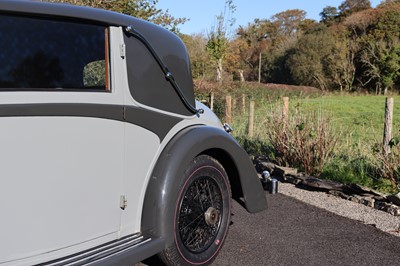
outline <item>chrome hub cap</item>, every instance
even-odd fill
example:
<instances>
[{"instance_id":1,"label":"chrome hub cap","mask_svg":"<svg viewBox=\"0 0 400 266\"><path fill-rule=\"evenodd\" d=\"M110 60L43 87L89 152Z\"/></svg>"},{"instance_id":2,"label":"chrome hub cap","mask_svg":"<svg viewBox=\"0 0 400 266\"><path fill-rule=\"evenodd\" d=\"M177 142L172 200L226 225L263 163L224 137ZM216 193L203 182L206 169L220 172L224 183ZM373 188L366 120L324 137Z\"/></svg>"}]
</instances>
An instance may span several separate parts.
<instances>
[{"instance_id":1,"label":"chrome hub cap","mask_svg":"<svg viewBox=\"0 0 400 266\"><path fill-rule=\"evenodd\" d=\"M210 206L204 214L206 223L209 225L215 225L219 220L219 215L218 211L214 208Z\"/></svg>"}]
</instances>

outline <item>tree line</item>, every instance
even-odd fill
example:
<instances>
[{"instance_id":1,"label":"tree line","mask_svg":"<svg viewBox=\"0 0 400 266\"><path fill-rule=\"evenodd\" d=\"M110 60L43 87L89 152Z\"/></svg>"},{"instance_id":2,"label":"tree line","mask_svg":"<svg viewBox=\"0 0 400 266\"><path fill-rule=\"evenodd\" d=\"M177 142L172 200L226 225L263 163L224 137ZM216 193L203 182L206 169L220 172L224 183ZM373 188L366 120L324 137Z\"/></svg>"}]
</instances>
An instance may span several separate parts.
<instances>
[{"instance_id":1,"label":"tree line","mask_svg":"<svg viewBox=\"0 0 400 266\"><path fill-rule=\"evenodd\" d=\"M234 13L236 9L232 0L226 0L224 9L216 18L215 26L206 34L183 35L179 31L179 26L187 21L187 18L175 18L166 11L157 8L158 0L46 0L53 2L62 2L108 9L145 19L163 26L179 35L187 46L191 59L193 78L213 81L234 80L311 86L330 91L366 91L378 94L384 94L391 90L400 92L400 0L384 0L376 8L372 8L370 0L345 0L339 7L327 6L320 13L320 21L307 19L305 11L297 9L283 11L274 15L268 19L257 19L245 26L240 26L231 33L234 22Z\"/></svg>"},{"instance_id":2,"label":"tree line","mask_svg":"<svg viewBox=\"0 0 400 266\"><path fill-rule=\"evenodd\" d=\"M370 0L346 0L338 7L327 6L320 13L321 21L306 19L306 12L298 9L288 10L274 15L268 19L257 19L245 26L240 26L232 37L221 33L221 27L217 27L206 36L201 34L182 36L191 55L193 76L198 79L221 80L221 64L224 71L225 79L312 86L325 90L353 91L360 90L381 94L385 94L389 90L400 91L400 0L384 0L377 8L371 8ZM224 20L220 15L217 19L218 26ZM224 52L215 58L215 50ZM210 43L222 44L218 47L214 45L210 47ZM221 40L215 41L215 36L219 36Z\"/></svg>"}]
</instances>

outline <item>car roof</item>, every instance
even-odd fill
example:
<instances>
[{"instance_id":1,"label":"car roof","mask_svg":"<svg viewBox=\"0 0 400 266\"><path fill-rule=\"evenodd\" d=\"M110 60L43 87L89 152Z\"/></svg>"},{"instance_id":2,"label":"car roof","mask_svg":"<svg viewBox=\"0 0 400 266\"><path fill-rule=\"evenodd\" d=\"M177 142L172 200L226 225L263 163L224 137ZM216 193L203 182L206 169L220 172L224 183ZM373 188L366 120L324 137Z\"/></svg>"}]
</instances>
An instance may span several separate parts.
<instances>
[{"instance_id":1,"label":"car roof","mask_svg":"<svg viewBox=\"0 0 400 266\"><path fill-rule=\"evenodd\" d=\"M37 1L21 0L2 0L0 3L0 12L3 13L26 14L42 16L44 17L49 16L54 16L72 19L90 21L101 24L104 24L112 26L128 26L133 24L135 25L149 22L137 18L111 11L94 8L73 5L69 4L53 3Z\"/></svg>"}]
</instances>

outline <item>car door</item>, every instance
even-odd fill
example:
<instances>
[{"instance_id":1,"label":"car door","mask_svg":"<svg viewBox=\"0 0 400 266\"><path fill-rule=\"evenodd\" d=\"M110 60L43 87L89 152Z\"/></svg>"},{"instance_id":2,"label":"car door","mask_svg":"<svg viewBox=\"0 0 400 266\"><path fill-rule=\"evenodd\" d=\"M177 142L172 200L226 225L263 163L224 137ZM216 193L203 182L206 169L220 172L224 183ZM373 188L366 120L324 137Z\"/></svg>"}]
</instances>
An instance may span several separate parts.
<instances>
[{"instance_id":1,"label":"car door","mask_svg":"<svg viewBox=\"0 0 400 266\"><path fill-rule=\"evenodd\" d=\"M121 201L124 165L124 151L123 92L114 87L110 79L109 40L109 30L106 26L56 19L0 14L0 181L0 207L2 220L0 230L0 263L13 263L24 259L37 257L38 264L44 258L48 259L65 256L118 238L121 224Z\"/></svg>"}]
</instances>

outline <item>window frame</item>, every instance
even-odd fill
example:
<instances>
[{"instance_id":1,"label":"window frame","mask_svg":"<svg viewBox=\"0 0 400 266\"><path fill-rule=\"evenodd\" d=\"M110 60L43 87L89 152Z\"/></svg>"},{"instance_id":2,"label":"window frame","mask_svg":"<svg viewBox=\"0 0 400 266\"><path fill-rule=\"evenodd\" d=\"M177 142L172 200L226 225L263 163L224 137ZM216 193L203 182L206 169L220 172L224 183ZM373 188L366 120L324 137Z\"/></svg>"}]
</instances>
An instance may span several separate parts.
<instances>
[{"instance_id":1,"label":"window frame","mask_svg":"<svg viewBox=\"0 0 400 266\"><path fill-rule=\"evenodd\" d=\"M105 92L111 92L111 81L110 62L110 32L109 27L105 27Z\"/></svg>"}]
</instances>

